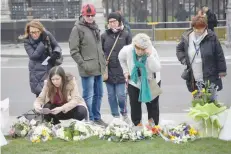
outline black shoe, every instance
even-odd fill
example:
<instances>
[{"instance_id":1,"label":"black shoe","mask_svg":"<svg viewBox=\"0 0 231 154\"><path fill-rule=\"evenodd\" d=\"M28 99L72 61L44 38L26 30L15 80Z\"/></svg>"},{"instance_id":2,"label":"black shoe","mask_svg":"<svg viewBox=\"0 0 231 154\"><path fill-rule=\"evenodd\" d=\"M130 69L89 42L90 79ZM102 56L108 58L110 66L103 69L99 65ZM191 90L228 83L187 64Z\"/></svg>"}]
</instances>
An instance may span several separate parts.
<instances>
[{"instance_id":1,"label":"black shoe","mask_svg":"<svg viewBox=\"0 0 231 154\"><path fill-rule=\"evenodd\" d=\"M99 125L106 127L109 125L106 123L101 119L97 120L96 121L95 119L94 124Z\"/></svg>"}]
</instances>

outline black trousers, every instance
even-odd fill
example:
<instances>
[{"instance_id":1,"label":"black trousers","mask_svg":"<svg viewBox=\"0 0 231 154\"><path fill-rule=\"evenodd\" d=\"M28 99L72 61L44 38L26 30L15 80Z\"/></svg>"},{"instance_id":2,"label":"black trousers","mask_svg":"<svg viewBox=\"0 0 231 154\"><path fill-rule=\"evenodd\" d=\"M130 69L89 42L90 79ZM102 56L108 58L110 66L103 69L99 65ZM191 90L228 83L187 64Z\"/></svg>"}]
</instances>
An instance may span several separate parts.
<instances>
[{"instance_id":1,"label":"black trousers","mask_svg":"<svg viewBox=\"0 0 231 154\"><path fill-rule=\"evenodd\" d=\"M139 124L141 122L142 116L142 110L141 105L142 103L138 101L139 95L140 90L137 88L129 84L128 85L128 92L130 100L131 112L131 119L133 123L135 126ZM156 98L149 103L146 103L148 114L148 119L151 119L151 117L154 121L155 125L158 125L159 121L159 96L156 97ZM158 84L160 87L161 81Z\"/></svg>"},{"instance_id":2,"label":"black trousers","mask_svg":"<svg viewBox=\"0 0 231 154\"><path fill-rule=\"evenodd\" d=\"M83 120L87 115L87 109L83 106L78 106L74 108L66 113L61 112L55 115L51 114L44 115L44 117L45 121L50 122L51 120L53 124L57 124L61 122L58 120L66 120L70 119ZM60 107L59 106L54 104L48 103L46 103L43 108L47 108L52 109L56 107Z\"/></svg>"}]
</instances>

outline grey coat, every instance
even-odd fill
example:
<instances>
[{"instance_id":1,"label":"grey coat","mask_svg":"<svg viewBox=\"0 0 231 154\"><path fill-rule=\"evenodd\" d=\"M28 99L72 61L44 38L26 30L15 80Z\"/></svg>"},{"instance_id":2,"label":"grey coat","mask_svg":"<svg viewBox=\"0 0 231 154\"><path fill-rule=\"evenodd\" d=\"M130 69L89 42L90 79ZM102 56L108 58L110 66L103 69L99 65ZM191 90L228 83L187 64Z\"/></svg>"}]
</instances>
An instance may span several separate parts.
<instances>
[{"instance_id":1,"label":"grey coat","mask_svg":"<svg viewBox=\"0 0 231 154\"><path fill-rule=\"evenodd\" d=\"M49 71L52 67L52 65L48 63L48 65L42 65L42 62L48 57L47 50L47 49L44 44L45 44L45 39L47 35L50 39L52 50L57 52L61 53L61 49L57 42L51 33L47 31L44 31L38 40L33 40L30 36L24 40L24 47L29 57L29 78L30 82L31 92L37 95L39 95L42 90L44 84L44 80L45 80L47 76Z\"/></svg>"},{"instance_id":2,"label":"grey coat","mask_svg":"<svg viewBox=\"0 0 231 154\"><path fill-rule=\"evenodd\" d=\"M85 77L102 75L104 73L106 66L106 62L102 48L102 46L100 38L100 30L99 30L97 25L96 24L92 24L92 28L91 28L85 23L84 22L82 18L80 18L80 20L76 22L74 26L70 35L69 41L70 53L72 57L75 61L77 63L80 76Z\"/></svg>"}]
</instances>

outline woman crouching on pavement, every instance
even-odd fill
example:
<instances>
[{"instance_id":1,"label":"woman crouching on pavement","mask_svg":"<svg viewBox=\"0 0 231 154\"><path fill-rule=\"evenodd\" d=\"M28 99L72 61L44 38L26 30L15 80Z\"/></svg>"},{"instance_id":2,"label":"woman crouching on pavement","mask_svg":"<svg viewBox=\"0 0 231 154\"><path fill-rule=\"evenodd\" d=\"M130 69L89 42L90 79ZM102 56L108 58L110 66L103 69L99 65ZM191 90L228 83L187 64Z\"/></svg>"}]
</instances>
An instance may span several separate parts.
<instances>
[{"instance_id":1,"label":"woman crouching on pavement","mask_svg":"<svg viewBox=\"0 0 231 154\"><path fill-rule=\"evenodd\" d=\"M157 52L153 46L150 39L148 35L142 33L138 33L132 40L132 44L123 47L119 54L119 60L126 80L128 84L128 92L130 100L131 112L131 117L132 121L135 126L142 126L142 118L141 103L146 103L148 114L149 125L158 125L159 121L159 96L157 96L161 93L160 86L159 88L161 82L160 77L160 72L161 67L159 57Z\"/></svg>"},{"instance_id":2,"label":"woman crouching on pavement","mask_svg":"<svg viewBox=\"0 0 231 154\"><path fill-rule=\"evenodd\" d=\"M70 119L83 120L85 117L86 121L88 116L88 111L85 103L83 99L79 94L79 93L75 79L72 75L67 75L62 67L58 66L54 66L49 72L49 75L48 80L45 80L43 89L39 96L36 99L34 103L34 107L37 112L44 114L44 119L47 121L52 121L53 125L59 123L59 120L65 120ZM45 111L45 108L48 108L48 112L46 109L47 114L42 112ZM49 111L50 108L50 113Z\"/></svg>"}]
</instances>

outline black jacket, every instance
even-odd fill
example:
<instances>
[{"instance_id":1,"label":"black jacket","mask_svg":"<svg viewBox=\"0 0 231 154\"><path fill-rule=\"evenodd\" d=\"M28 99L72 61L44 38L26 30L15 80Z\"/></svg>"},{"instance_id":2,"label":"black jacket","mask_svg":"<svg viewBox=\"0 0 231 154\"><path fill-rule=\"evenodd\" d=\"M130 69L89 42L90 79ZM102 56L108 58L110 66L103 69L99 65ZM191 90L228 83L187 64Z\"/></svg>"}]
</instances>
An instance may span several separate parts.
<instances>
[{"instance_id":1,"label":"black jacket","mask_svg":"<svg viewBox=\"0 0 231 154\"><path fill-rule=\"evenodd\" d=\"M219 79L219 74L226 74L226 61L224 55L223 50L219 41L215 33L208 29L208 33L206 37L201 41L200 45L200 49L202 61L202 66L204 81L209 81L219 86L219 90L223 89L222 88L222 82L220 78ZM178 60L182 63L186 60L187 67L190 67L190 63L188 55L189 39L189 34L194 30L190 29L183 33L181 41L177 46L176 51L176 53ZM193 77L193 73L191 73L191 77L190 81L186 81L187 86L190 92L196 89L195 84L195 82Z\"/></svg>"},{"instance_id":2,"label":"black jacket","mask_svg":"<svg viewBox=\"0 0 231 154\"><path fill-rule=\"evenodd\" d=\"M43 61L49 56L50 56L47 52L46 42L45 38L48 36L50 40L51 46L53 51L57 52L61 54L61 49L56 40L53 36L49 31L45 31L40 35L40 39L36 40L33 40L30 36L24 40L24 47L28 55L29 59L29 68L30 76L29 74L30 82L31 92L35 94L39 95L42 90L44 83L44 81L47 77L49 71L53 66L52 64L48 63L48 65L42 65Z\"/></svg>"},{"instance_id":3,"label":"black jacket","mask_svg":"<svg viewBox=\"0 0 231 154\"><path fill-rule=\"evenodd\" d=\"M120 36L109 59L108 68L108 79L109 80L105 81L112 84L125 83L125 79L123 73L123 71L120 64L118 59L118 55L120 51L125 45L129 45L131 43L131 39L132 39L130 35L127 31L124 30L116 33L113 33L110 29L108 30L107 30L101 35L102 47L105 54L106 60L108 56L115 41L117 36L120 35Z\"/></svg>"}]
</instances>

